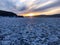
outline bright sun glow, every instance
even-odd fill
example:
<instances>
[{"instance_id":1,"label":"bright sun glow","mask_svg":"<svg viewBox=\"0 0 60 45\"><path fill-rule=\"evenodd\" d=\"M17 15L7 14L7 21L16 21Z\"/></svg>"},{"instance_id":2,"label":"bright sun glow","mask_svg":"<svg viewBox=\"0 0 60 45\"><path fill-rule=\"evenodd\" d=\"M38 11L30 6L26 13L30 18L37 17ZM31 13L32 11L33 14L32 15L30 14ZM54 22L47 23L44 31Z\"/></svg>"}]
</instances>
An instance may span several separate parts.
<instances>
[{"instance_id":1,"label":"bright sun glow","mask_svg":"<svg viewBox=\"0 0 60 45\"><path fill-rule=\"evenodd\" d=\"M36 15L32 13L28 13L30 14L25 14L22 16L31 16L31 17Z\"/></svg>"},{"instance_id":2,"label":"bright sun glow","mask_svg":"<svg viewBox=\"0 0 60 45\"><path fill-rule=\"evenodd\" d=\"M35 15L31 13L29 14L27 15L29 16L33 16Z\"/></svg>"}]
</instances>

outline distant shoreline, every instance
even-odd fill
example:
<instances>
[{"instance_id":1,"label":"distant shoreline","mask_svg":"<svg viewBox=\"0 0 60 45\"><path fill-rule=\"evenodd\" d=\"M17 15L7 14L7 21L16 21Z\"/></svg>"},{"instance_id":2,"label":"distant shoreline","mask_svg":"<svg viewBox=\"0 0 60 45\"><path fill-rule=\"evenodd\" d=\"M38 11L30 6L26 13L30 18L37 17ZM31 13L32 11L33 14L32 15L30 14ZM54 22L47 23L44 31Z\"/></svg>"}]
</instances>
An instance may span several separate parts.
<instances>
[{"instance_id":1,"label":"distant shoreline","mask_svg":"<svg viewBox=\"0 0 60 45\"><path fill-rule=\"evenodd\" d=\"M4 11L0 10L0 17L22 17L23 19L23 16L17 16L15 13L11 12ZM55 18L59 18L60 16L60 14L56 14L52 15L45 15L33 16L34 17L38 17L43 18L41 17L46 18L44 17L48 18L52 18L51 17ZM26 16L25 18L27 18ZM29 16L28 17L29 19Z\"/></svg>"}]
</instances>

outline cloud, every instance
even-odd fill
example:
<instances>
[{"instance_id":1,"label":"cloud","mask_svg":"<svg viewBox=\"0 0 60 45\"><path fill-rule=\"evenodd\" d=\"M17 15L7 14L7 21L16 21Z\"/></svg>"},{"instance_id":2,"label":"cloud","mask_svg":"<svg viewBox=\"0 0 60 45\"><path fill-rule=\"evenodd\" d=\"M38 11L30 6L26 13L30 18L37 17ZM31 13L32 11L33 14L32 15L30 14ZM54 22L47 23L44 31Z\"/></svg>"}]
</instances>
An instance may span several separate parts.
<instances>
[{"instance_id":1,"label":"cloud","mask_svg":"<svg viewBox=\"0 0 60 45\"><path fill-rule=\"evenodd\" d=\"M16 13L17 14L32 13L31 12L39 14L50 14L48 15L53 14L58 14L59 13L60 15L60 0L0 0L0 10L4 10ZM54 12L56 13L53 13Z\"/></svg>"}]
</instances>

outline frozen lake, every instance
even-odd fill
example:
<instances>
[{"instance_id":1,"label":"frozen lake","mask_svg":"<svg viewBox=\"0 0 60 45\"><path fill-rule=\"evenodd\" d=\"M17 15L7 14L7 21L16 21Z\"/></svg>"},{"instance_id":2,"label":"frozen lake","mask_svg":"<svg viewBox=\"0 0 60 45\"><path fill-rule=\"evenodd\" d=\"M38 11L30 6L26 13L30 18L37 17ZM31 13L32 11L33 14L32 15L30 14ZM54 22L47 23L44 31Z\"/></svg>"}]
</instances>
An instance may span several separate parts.
<instances>
[{"instance_id":1,"label":"frozen lake","mask_svg":"<svg viewBox=\"0 0 60 45\"><path fill-rule=\"evenodd\" d=\"M60 45L60 18L23 18L9 17L0 17L0 45Z\"/></svg>"}]
</instances>

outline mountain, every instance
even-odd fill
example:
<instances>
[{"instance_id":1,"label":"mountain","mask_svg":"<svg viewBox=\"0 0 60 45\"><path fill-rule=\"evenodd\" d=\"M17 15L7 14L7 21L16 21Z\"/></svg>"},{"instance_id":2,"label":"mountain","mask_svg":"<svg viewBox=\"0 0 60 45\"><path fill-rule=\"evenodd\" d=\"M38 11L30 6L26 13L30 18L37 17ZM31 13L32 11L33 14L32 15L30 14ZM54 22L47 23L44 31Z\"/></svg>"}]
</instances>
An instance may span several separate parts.
<instances>
[{"instance_id":1,"label":"mountain","mask_svg":"<svg viewBox=\"0 0 60 45\"><path fill-rule=\"evenodd\" d=\"M50 15L50 17L60 17L60 14L53 14L55 15Z\"/></svg>"},{"instance_id":2,"label":"mountain","mask_svg":"<svg viewBox=\"0 0 60 45\"><path fill-rule=\"evenodd\" d=\"M19 17L16 15L16 14L12 12L4 11L0 10L0 16L7 17ZM21 17L24 17L22 16L18 16Z\"/></svg>"},{"instance_id":3,"label":"mountain","mask_svg":"<svg viewBox=\"0 0 60 45\"><path fill-rule=\"evenodd\" d=\"M60 17L60 14L56 14L52 15L40 15L34 17Z\"/></svg>"},{"instance_id":4,"label":"mountain","mask_svg":"<svg viewBox=\"0 0 60 45\"><path fill-rule=\"evenodd\" d=\"M5 16L14 17L12 16L16 17L17 15L11 12L4 11L0 10L0 16Z\"/></svg>"}]
</instances>

